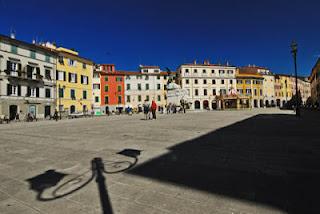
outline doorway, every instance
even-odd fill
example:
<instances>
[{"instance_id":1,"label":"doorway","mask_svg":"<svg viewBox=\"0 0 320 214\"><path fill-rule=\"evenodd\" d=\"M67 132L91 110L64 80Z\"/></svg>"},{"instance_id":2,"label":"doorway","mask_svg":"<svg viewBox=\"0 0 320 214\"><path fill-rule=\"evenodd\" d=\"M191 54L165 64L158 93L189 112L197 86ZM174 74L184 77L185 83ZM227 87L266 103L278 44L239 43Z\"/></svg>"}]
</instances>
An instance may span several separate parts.
<instances>
[{"instance_id":1,"label":"doorway","mask_svg":"<svg viewBox=\"0 0 320 214\"><path fill-rule=\"evenodd\" d=\"M51 106L45 106L44 113L45 113L44 116L45 120L48 116L50 119L51 113Z\"/></svg>"},{"instance_id":2,"label":"doorway","mask_svg":"<svg viewBox=\"0 0 320 214\"><path fill-rule=\"evenodd\" d=\"M10 120L14 120L16 118L18 107L17 109L17 105L10 105L9 108L9 118Z\"/></svg>"}]
</instances>

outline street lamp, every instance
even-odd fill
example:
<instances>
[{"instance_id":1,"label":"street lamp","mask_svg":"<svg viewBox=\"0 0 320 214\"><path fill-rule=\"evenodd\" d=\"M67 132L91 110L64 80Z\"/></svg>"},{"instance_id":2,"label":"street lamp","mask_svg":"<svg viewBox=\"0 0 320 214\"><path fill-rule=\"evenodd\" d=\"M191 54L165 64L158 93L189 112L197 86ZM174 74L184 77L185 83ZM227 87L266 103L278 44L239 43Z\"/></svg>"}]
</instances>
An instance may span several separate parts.
<instances>
[{"instance_id":1,"label":"street lamp","mask_svg":"<svg viewBox=\"0 0 320 214\"><path fill-rule=\"evenodd\" d=\"M296 60L297 56L297 46L298 46L296 42L294 40L291 44L291 52L293 56L294 60L295 76L295 81L296 97L296 116L299 117L300 115L300 111L299 100L298 95L299 97L298 90L297 69L297 61L296 63L297 59Z\"/></svg>"}]
</instances>

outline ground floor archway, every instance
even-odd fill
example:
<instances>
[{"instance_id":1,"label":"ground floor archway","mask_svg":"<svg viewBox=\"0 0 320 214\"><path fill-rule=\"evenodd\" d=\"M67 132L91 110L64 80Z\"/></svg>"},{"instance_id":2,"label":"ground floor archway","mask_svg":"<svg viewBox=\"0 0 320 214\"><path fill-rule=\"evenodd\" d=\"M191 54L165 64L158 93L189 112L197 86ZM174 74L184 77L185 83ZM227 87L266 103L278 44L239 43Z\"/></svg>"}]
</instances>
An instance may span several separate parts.
<instances>
[{"instance_id":1,"label":"ground floor archway","mask_svg":"<svg viewBox=\"0 0 320 214\"><path fill-rule=\"evenodd\" d=\"M204 100L203 103L203 109L205 109L205 110L209 108L209 101L208 100Z\"/></svg>"},{"instance_id":2,"label":"ground floor archway","mask_svg":"<svg viewBox=\"0 0 320 214\"><path fill-rule=\"evenodd\" d=\"M71 115L73 113L75 113L75 107L76 106L72 105L70 107L70 111Z\"/></svg>"},{"instance_id":3,"label":"ground floor archway","mask_svg":"<svg viewBox=\"0 0 320 214\"><path fill-rule=\"evenodd\" d=\"M16 117L18 110L18 109L17 105L10 105L9 108L9 118L10 120L14 120Z\"/></svg>"},{"instance_id":4,"label":"ground floor archway","mask_svg":"<svg viewBox=\"0 0 320 214\"><path fill-rule=\"evenodd\" d=\"M195 108L196 109L200 109L200 101L196 100L194 104Z\"/></svg>"}]
</instances>

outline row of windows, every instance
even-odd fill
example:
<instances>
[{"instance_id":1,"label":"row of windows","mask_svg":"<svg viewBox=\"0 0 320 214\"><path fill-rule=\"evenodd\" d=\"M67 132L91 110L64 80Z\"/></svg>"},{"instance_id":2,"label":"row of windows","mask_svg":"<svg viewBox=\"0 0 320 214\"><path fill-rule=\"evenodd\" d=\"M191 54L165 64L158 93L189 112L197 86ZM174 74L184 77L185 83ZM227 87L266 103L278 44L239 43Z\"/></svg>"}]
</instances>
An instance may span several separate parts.
<instances>
[{"instance_id":1,"label":"row of windows","mask_svg":"<svg viewBox=\"0 0 320 214\"><path fill-rule=\"evenodd\" d=\"M70 73L72 72L68 73L68 82L73 83L77 83L78 81L78 75L75 73ZM66 81L66 72L64 71L57 71L57 75L56 79L62 81ZM88 76L82 75L80 75L80 80L81 84L87 85L89 84L89 80Z\"/></svg>"},{"instance_id":2,"label":"row of windows","mask_svg":"<svg viewBox=\"0 0 320 214\"><path fill-rule=\"evenodd\" d=\"M109 96L105 96L104 99L104 104L109 104ZM119 105L120 104L122 103L122 96L118 95L117 100ZM100 99L97 97L95 97L95 101L98 102L96 101Z\"/></svg>"},{"instance_id":3,"label":"row of windows","mask_svg":"<svg viewBox=\"0 0 320 214\"><path fill-rule=\"evenodd\" d=\"M76 100L76 96L75 89L70 89L70 97L72 100ZM64 98L64 94L65 90L64 88L59 88L59 98ZM82 99L87 99L87 92L85 89L82 94Z\"/></svg>"},{"instance_id":4,"label":"row of windows","mask_svg":"<svg viewBox=\"0 0 320 214\"><path fill-rule=\"evenodd\" d=\"M40 76L41 72L40 71L40 67L37 67L29 65L26 66L26 73L21 72L25 69L22 69L22 64L17 62L11 61L7 61L7 71L11 73L9 74L12 76L17 76L21 77L21 76L25 75L24 77L31 79L34 79L34 73L36 76L36 78ZM49 80L53 79L51 78L52 70L50 69L45 68L45 78Z\"/></svg>"},{"instance_id":5,"label":"row of windows","mask_svg":"<svg viewBox=\"0 0 320 214\"><path fill-rule=\"evenodd\" d=\"M67 58L67 65L69 66L76 67L77 65L77 61L73 59ZM58 58L58 62L62 65L64 65L64 58L63 56L59 56ZM86 63L82 63L82 68L85 69L87 68L87 64Z\"/></svg>"},{"instance_id":6,"label":"row of windows","mask_svg":"<svg viewBox=\"0 0 320 214\"><path fill-rule=\"evenodd\" d=\"M126 84L126 90L131 90L131 84ZM138 83L137 86L138 90L142 90L142 84ZM146 84L145 85L145 90L149 90L150 88L148 83ZM161 90L161 84L157 84L157 90ZM166 90L166 85L164 86L165 88Z\"/></svg>"},{"instance_id":7,"label":"row of windows","mask_svg":"<svg viewBox=\"0 0 320 214\"><path fill-rule=\"evenodd\" d=\"M218 70L218 73L221 74L234 74L234 71L232 70ZM198 73L198 69L193 69L193 73L196 73L194 74ZM189 69L185 69L185 73L188 74L190 73ZM206 74L207 72L206 68L205 70L204 68L202 71L203 74ZM213 70L212 68L211 73L211 74L215 74L216 70Z\"/></svg>"},{"instance_id":8,"label":"row of windows","mask_svg":"<svg viewBox=\"0 0 320 214\"><path fill-rule=\"evenodd\" d=\"M143 76L144 76L145 81L146 80L149 80L149 76L148 75L136 75L136 79L138 80L139 79L143 79ZM127 75L126 78L126 80L130 80L132 77L132 75ZM157 80L160 80L161 78L161 76L159 75L157 75ZM168 76L163 76L166 81L167 77Z\"/></svg>"},{"instance_id":9,"label":"row of windows","mask_svg":"<svg viewBox=\"0 0 320 214\"><path fill-rule=\"evenodd\" d=\"M251 80L237 80L237 84L241 84L245 83L246 84L251 84ZM261 80L252 80L252 84L263 84L263 81Z\"/></svg>"},{"instance_id":10,"label":"row of windows","mask_svg":"<svg viewBox=\"0 0 320 214\"><path fill-rule=\"evenodd\" d=\"M213 84L217 84L218 82L219 81L214 79L210 82ZM186 79L185 82L187 85L190 84L190 80L188 79ZM194 79L194 84L198 84L199 83L198 79ZM223 79L222 78L220 83L222 84L225 84L225 80ZM203 84L207 84L208 82L205 78L203 81ZM233 80L229 80L229 84L233 84Z\"/></svg>"},{"instance_id":11,"label":"row of windows","mask_svg":"<svg viewBox=\"0 0 320 214\"><path fill-rule=\"evenodd\" d=\"M21 92L21 85L15 85L7 84L7 96L11 96L13 95L18 96L22 96L22 95ZM27 87L27 91L25 95L23 95L23 96L30 97L40 97L40 90L39 88L35 88ZM51 98L51 89L49 88L45 88L45 98Z\"/></svg>"},{"instance_id":12,"label":"row of windows","mask_svg":"<svg viewBox=\"0 0 320 214\"><path fill-rule=\"evenodd\" d=\"M38 59L36 51L32 50L30 50L29 53L29 57L33 59ZM12 45L11 46L11 53L16 54L18 54L18 46ZM51 57L49 55L45 55L45 60L46 62L50 62L51 61Z\"/></svg>"},{"instance_id":13,"label":"row of windows","mask_svg":"<svg viewBox=\"0 0 320 214\"><path fill-rule=\"evenodd\" d=\"M131 102L131 97L132 96L128 95L126 97L126 102L129 103ZM137 97L137 101L139 102L143 102L141 101L143 100L141 95L138 95ZM159 103L162 99L162 96L161 95L157 95L157 100ZM148 95L146 95L144 100L149 101L150 101L150 96ZM166 97L165 98L166 100Z\"/></svg>"},{"instance_id":14,"label":"row of windows","mask_svg":"<svg viewBox=\"0 0 320 214\"><path fill-rule=\"evenodd\" d=\"M248 95L252 95L252 90L251 89L244 89L246 90L242 89L237 89L237 92L240 94L244 94L244 90L245 92L245 94ZM253 90L254 92L254 96L258 96L258 90L256 89ZM260 88L260 96L264 95L263 94L263 92Z\"/></svg>"}]
</instances>

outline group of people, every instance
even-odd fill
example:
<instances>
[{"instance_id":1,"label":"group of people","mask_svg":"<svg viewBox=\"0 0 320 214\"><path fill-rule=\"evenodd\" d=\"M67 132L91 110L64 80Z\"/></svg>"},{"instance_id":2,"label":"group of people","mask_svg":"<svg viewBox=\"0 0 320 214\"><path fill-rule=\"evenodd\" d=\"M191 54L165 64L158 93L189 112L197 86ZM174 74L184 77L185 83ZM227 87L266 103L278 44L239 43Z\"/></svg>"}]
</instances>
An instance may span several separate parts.
<instances>
[{"instance_id":1,"label":"group of people","mask_svg":"<svg viewBox=\"0 0 320 214\"><path fill-rule=\"evenodd\" d=\"M156 103L154 100L150 103L152 104L150 105L147 100L145 100L143 106L144 113L145 115L145 119L148 120L152 119L156 119L157 104Z\"/></svg>"}]
</instances>

